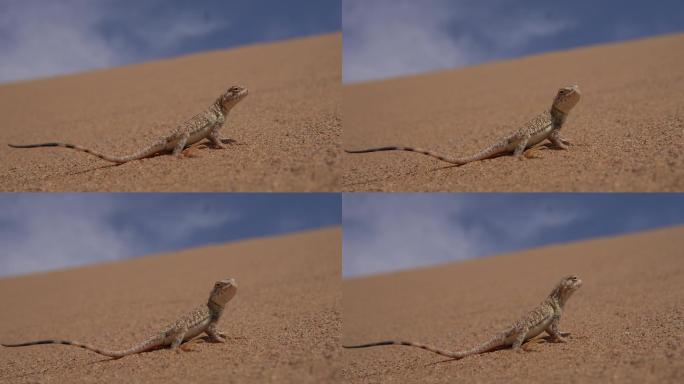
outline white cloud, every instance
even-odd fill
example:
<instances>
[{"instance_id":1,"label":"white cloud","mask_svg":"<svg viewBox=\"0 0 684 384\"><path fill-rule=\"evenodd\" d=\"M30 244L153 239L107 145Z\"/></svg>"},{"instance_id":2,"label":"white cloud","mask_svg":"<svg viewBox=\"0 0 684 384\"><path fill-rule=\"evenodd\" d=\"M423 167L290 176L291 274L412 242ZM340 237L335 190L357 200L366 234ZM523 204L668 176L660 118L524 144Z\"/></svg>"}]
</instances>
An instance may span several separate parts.
<instances>
[{"instance_id":1,"label":"white cloud","mask_svg":"<svg viewBox=\"0 0 684 384\"><path fill-rule=\"evenodd\" d=\"M372 2L361 0L343 0L344 53L343 82L354 82L391 77L474 64L483 61L520 54L537 38L558 34L572 25L563 19L549 20L542 13L527 9L516 12L506 12L501 1L473 2L437 0L376 0Z\"/></svg>"},{"instance_id":2,"label":"white cloud","mask_svg":"<svg viewBox=\"0 0 684 384\"><path fill-rule=\"evenodd\" d=\"M61 194L39 195L24 195L6 196L0 203L0 242L3 250L0 256L0 276L21 274L123 259L163 250L193 245L198 234L238 220L244 216L235 210L222 207L212 207L201 201L177 200L182 209L167 206L168 200L157 203L130 204L126 196L101 194L94 196L79 194Z\"/></svg>"},{"instance_id":3,"label":"white cloud","mask_svg":"<svg viewBox=\"0 0 684 384\"><path fill-rule=\"evenodd\" d=\"M226 28L226 17L222 17L217 19L209 19L199 12L191 10L179 10L172 17L154 18L145 21L144 25L132 26L132 32L143 41L146 46L153 47L156 51L170 49L178 45L185 40L204 36L208 35L222 28Z\"/></svg>"},{"instance_id":4,"label":"white cloud","mask_svg":"<svg viewBox=\"0 0 684 384\"><path fill-rule=\"evenodd\" d=\"M243 217L241 213L235 210L231 210L220 207L223 209L218 209L202 202L184 201L182 207L168 207L168 212L157 212L148 216L142 221L139 224L152 234L161 238L173 240L177 242L181 242L194 233L213 228L229 223L238 221Z\"/></svg>"},{"instance_id":5,"label":"white cloud","mask_svg":"<svg viewBox=\"0 0 684 384\"><path fill-rule=\"evenodd\" d=\"M345 82L354 82L377 78L382 78L420 72L433 69L464 65L470 62L477 54L467 37L455 38L449 34L445 24L451 19L452 9L446 2L432 2L426 7L424 2L396 0L391 3L380 1L373 2L345 1L343 5L343 26L346 39L344 49L344 67L343 76Z\"/></svg>"},{"instance_id":6,"label":"white cloud","mask_svg":"<svg viewBox=\"0 0 684 384\"><path fill-rule=\"evenodd\" d=\"M3 251L0 257L0 275L10 275L61 268L89 263L95 261L103 261L120 259L143 247L125 231L116 229L107 220L116 207L114 202L108 199L100 199L98 204L82 205L78 195L56 195L53 199L34 198L30 195L13 200L11 204L4 204L2 218L3 230L0 234L0 242L3 246Z\"/></svg>"},{"instance_id":7,"label":"white cloud","mask_svg":"<svg viewBox=\"0 0 684 384\"><path fill-rule=\"evenodd\" d=\"M487 196L428 194L344 194L343 199L343 276L348 277L380 273L460 260L543 244L546 240L545 234L574 224L586 217L586 213L574 204L560 204L552 198L524 201L513 195L491 195Z\"/></svg>"},{"instance_id":8,"label":"white cloud","mask_svg":"<svg viewBox=\"0 0 684 384\"><path fill-rule=\"evenodd\" d=\"M100 9L92 3L84 2L73 2L68 5L55 1L32 1L20 2L16 1L1 6L0 27L2 58L0 62L0 82L43 76L47 76L115 65L127 61L127 57L121 55L116 48L108 45L103 36L95 31L96 24L104 15Z\"/></svg>"},{"instance_id":9,"label":"white cloud","mask_svg":"<svg viewBox=\"0 0 684 384\"><path fill-rule=\"evenodd\" d=\"M125 7L121 4L91 1L76 0L67 2L26 0L6 2L0 5L0 53L0 82L71 73L126 64L165 55L169 52L176 52L177 47L187 40L210 34L223 27L227 19L207 20L201 13L188 9L177 9L174 13L161 15L151 13L155 8L149 1L140 5L140 13ZM129 35L108 35L103 28L104 22L115 23ZM137 41L130 40L134 37Z\"/></svg>"},{"instance_id":10,"label":"white cloud","mask_svg":"<svg viewBox=\"0 0 684 384\"><path fill-rule=\"evenodd\" d=\"M369 195L343 195L343 220L344 230L343 255L343 275L348 276L356 276L409 268L453 260L464 259L478 253L484 238L484 233L477 229L469 228L455 221L464 207L463 202L458 199L432 199L430 195L386 195L381 196Z\"/></svg>"}]
</instances>

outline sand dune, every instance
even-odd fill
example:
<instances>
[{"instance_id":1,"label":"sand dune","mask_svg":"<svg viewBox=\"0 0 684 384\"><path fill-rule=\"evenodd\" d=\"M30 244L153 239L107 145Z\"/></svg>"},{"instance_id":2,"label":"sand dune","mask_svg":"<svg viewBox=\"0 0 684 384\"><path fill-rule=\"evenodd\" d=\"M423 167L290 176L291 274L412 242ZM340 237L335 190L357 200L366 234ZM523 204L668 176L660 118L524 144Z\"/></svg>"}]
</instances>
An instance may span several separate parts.
<instances>
[{"instance_id":1,"label":"sand dune","mask_svg":"<svg viewBox=\"0 0 684 384\"><path fill-rule=\"evenodd\" d=\"M366 349L346 350L342 353L343 373L350 382L419 382L423 383L454 382L610 382L631 383L656 382L681 382L684 374L684 299L684 226L635 234L546 247L513 254L365 278L343 280L343 343L356 343L395 338L427 342L448 349L456 349L480 342L504 328L538 304L562 275L577 273L584 279L584 285L567 304L561 324L563 330L572 333L567 344L553 344L534 340L529 344L532 351L521 354L503 350L454 361L414 348L389 346Z\"/></svg>"},{"instance_id":2,"label":"sand dune","mask_svg":"<svg viewBox=\"0 0 684 384\"><path fill-rule=\"evenodd\" d=\"M219 325L230 336L227 344L200 343L195 346L196 351L177 354L167 349L114 360L73 347L49 345L20 348L0 348L0 382L24 383L33 382L165 382L175 383L320 382L332 380L339 370L340 300L340 228L332 228L277 237L256 239L101 265L0 280L0 340L6 342L42 338L65 338L116 348L126 347L156 332L177 316L205 301L214 281L229 276L237 278L239 289Z\"/></svg>"},{"instance_id":3,"label":"sand dune","mask_svg":"<svg viewBox=\"0 0 684 384\"><path fill-rule=\"evenodd\" d=\"M343 142L345 148L355 149L385 145L412 145L435 150L453 156L469 155L503 137L549 106L558 87L579 83L584 97L571 114L563 130L566 137L576 144L569 151L547 150L541 152L543 158L520 162L510 156L454 167L426 156L404 152L389 152L343 156L343 189L349 191L684 191L684 40L684 33L616 44L594 46L416 76L343 86Z\"/></svg>"},{"instance_id":4,"label":"sand dune","mask_svg":"<svg viewBox=\"0 0 684 384\"><path fill-rule=\"evenodd\" d=\"M274 43L254 45L68 76L10 84L0 85L0 112L2 116L0 152L0 191L324 191L339 190L339 139L341 132L340 103L341 33ZM196 157L178 160L166 155L116 166L92 156L63 149L49 148L20 150L8 148L6 143L25 143L66 141L116 155L128 154L153 142L182 122L209 106L222 93L233 84L243 84L251 94L232 111L222 135L237 142L226 150L201 149L194 152Z\"/></svg>"}]
</instances>

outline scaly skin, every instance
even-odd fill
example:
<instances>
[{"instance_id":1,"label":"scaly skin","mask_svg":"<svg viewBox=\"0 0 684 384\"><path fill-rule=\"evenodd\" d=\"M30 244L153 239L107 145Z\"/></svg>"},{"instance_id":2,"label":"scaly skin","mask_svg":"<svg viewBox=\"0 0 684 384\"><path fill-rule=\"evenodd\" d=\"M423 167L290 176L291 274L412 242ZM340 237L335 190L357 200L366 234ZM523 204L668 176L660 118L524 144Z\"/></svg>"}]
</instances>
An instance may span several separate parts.
<instances>
[{"instance_id":1,"label":"scaly skin","mask_svg":"<svg viewBox=\"0 0 684 384\"><path fill-rule=\"evenodd\" d=\"M560 131L571 109L578 103L581 96L578 86L574 85L559 90L550 109L536 116L513 134L469 157L453 158L428 150L414 147L396 146L388 146L357 150L345 150L345 152L353 154L397 150L414 152L430 156L451 164L462 165L475 161L482 160L509 153L513 153L517 158L521 158L526 149L531 148L547 139L558 148L567 149L569 142L560 136Z\"/></svg>"},{"instance_id":2,"label":"scaly skin","mask_svg":"<svg viewBox=\"0 0 684 384\"><path fill-rule=\"evenodd\" d=\"M233 278L217 281L206 304L199 307L181 317L175 322L159 333L128 349L119 351L100 348L87 344L75 341L50 339L10 344L0 344L6 347L19 347L43 344L59 344L75 346L95 352L99 354L115 358L119 358L129 355L168 347L175 349L185 342L204 332L208 335L211 341L220 342L225 342L225 336L217 329L216 325L224 311L226 304L235 296L238 286Z\"/></svg>"},{"instance_id":3,"label":"scaly skin","mask_svg":"<svg viewBox=\"0 0 684 384\"><path fill-rule=\"evenodd\" d=\"M400 345L420 348L437 354L456 359L460 359L468 356L491 351L510 346L513 350L522 351L521 347L524 342L533 338L545 331L550 335L554 342L565 342L559 329L559 323L565 303L574 292L581 287L582 281L576 276L572 275L563 278L554 288L547 298L537 307L511 326L491 339L468 350L458 351L448 351L425 344L407 341L384 341L358 345L342 346L346 348L362 348L389 345Z\"/></svg>"},{"instance_id":4,"label":"scaly skin","mask_svg":"<svg viewBox=\"0 0 684 384\"><path fill-rule=\"evenodd\" d=\"M232 86L223 94L206 110L181 124L168 135L161 138L153 144L130 155L120 157L103 154L88 148L72 144L58 142L22 145L8 144L12 148L61 147L84 152L98 157L104 160L120 164L149 157L161 153L171 153L177 157L181 155L183 149L204 139L208 139L216 148L225 148L220 137L220 129L224 124L228 113L236 104L248 95L248 90L240 86Z\"/></svg>"}]
</instances>

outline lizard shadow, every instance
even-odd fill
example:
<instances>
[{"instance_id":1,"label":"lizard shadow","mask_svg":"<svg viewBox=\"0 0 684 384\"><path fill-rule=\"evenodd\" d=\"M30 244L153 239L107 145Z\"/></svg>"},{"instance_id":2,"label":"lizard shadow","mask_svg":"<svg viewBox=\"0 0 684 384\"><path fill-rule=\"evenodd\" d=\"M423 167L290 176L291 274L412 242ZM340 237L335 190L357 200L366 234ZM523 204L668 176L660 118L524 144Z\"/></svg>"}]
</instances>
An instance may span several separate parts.
<instances>
[{"instance_id":1,"label":"lizard shadow","mask_svg":"<svg viewBox=\"0 0 684 384\"><path fill-rule=\"evenodd\" d=\"M418 172L413 171L391 176L371 179L362 181L344 184L344 186L354 186L365 185L377 182L414 175L418 173ZM558 147L551 143L545 143L529 149L525 151L558 150L565 150ZM453 168L459 168L467 165L471 163L464 164L450 164L430 169L427 171L434 173L436 172ZM479 162L485 162L502 157L512 157L512 153L500 153L478 161ZM525 155L526 159L533 160L540 160L543 158L539 156L529 156ZM585 146L582 144L577 144L571 143L570 146Z\"/></svg>"},{"instance_id":2,"label":"lizard shadow","mask_svg":"<svg viewBox=\"0 0 684 384\"><path fill-rule=\"evenodd\" d=\"M204 336L200 337L197 337L191 340L189 340L181 344L180 348L183 353L190 352L197 352L197 350L193 349L192 346L194 344L204 343L219 344L220 342L213 341L209 336ZM119 357L104 357L99 359L85 364L87 365L92 365L104 363L122 359L126 357L131 355ZM146 351L136 353L136 355L139 355L156 352L162 350L173 351L167 347L165 348L158 348ZM247 338L243 336L237 336L233 337L226 337L226 340L246 340Z\"/></svg>"},{"instance_id":3,"label":"lizard shadow","mask_svg":"<svg viewBox=\"0 0 684 384\"><path fill-rule=\"evenodd\" d=\"M534 151L551 150L561 151L566 149L558 147L551 143L545 143L534 147L528 148L525 153L525 159L532 160L540 160L543 158L541 156L527 155L529 150L532 154ZM431 169L430 172L436 172L442 170L453 168L458 168L467 164L451 164ZM496 159L500 157L512 157L512 154L508 153L500 153L502 154L497 154L485 159L480 160L477 162L485 162ZM581 144L569 144L575 146L584 146Z\"/></svg>"},{"instance_id":4,"label":"lizard shadow","mask_svg":"<svg viewBox=\"0 0 684 384\"><path fill-rule=\"evenodd\" d=\"M541 337L526 341L521 348L523 349L525 353L539 353L539 350L531 349L529 347L531 343L538 344L555 344L554 339L549 335ZM448 358L435 362L424 365L427 367L434 365L448 363L462 359L454 358ZM484 352L478 355L484 355L493 352L507 349L511 349L509 346L500 346L490 351ZM561 332L561 337L566 337L571 334L567 332Z\"/></svg>"},{"instance_id":5,"label":"lizard shadow","mask_svg":"<svg viewBox=\"0 0 684 384\"><path fill-rule=\"evenodd\" d=\"M98 170L104 169L115 168L126 164L130 162L124 163L112 163L100 166L93 167L80 171L69 173L67 175L77 175L86 174ZM170 155L167 153L156 153L158 154L151 155L145 158L145 159L149 159L161 156ZM138 159L133 161L139 161L144 159Z\"/></svg>"},{"instance_id":6,"label":"lizard shadow","mask_svg":"<svg viewBox=\"0 0 684 384\"><path fill-rule=\"evenodd\" d=\"M448 358L436 362L430 363L425 365L425 367L433 366L434 365L446 363L461 360L464 358ZM501 346L486 352L480 353L477 355L483 355L502 350L511 348L507 346Z\"/></svg>"},{"instance_id":7,"label":"lizard shadow","mask_svg":"<svg viewBox=\"0 0 684 384\"><path fill-rule=\"evenodd\" d=\"M107 169L117 167L128 163L114 163L95 167L93 167L80 171L70 173L67 175L77 175L86 174L96 170ZM218 147L212 146L211 143L202 143L194 147L190 146L183 150L191 152L193 148L194 149L202 149L207 148L218 149ZM233 139L221 139L221 144L236 145L242 145L245 144ZM155 158L161 156L167 156L171 154L164 152L160 152L147 157L144 159L148 159ZM196 156L190 155L185 155L188 157L194 157ZM136 161L145 160L143 159L133 160Z\"/></svg>"}]
</instances>

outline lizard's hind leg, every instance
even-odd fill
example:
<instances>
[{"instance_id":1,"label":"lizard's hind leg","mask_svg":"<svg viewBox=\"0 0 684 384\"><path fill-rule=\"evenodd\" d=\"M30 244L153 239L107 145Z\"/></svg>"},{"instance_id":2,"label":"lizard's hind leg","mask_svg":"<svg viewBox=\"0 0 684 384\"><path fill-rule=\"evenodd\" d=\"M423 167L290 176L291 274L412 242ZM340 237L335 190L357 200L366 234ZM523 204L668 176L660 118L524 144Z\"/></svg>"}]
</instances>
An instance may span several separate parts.
<instances>
[{"instance_id":1,"label":"lizard's hind leg","mask_svg":"<svg viewBox=\"0 0 684 384\"><path fill-rule=\"evenodd\" d=\"M521 160L523 159L523 155L524 153L530 138L529 136L525 136L521 138L517 145L514 151L514 156L519 159Z\"/></svg>"},{"instance_id":2,"label":"lizard's hind leg","mask_svg":"<svg viewBox=\"0 0 684 384\"><path fill-rule=\"evenodd\" d=\"M187 143L188 137L189 139L189 134L186 133L178 137L176 145L173 150L172 154L177 157L180 157Z\"/></svg>"},{"instance_id":3,"label":"lizard's hind leg","mask_svg":"<svg viewBox=\"0 0 684 384\"><path fill-rule=\"evenodd\" d=\"M516 335L516 337L512 345L512 349L515 351L520 352L524 352L524 351L521 347L526 340L527 335L528 331L527 329L523 329L525 330L520 330Z\"/></svg>"}]
</instances>

